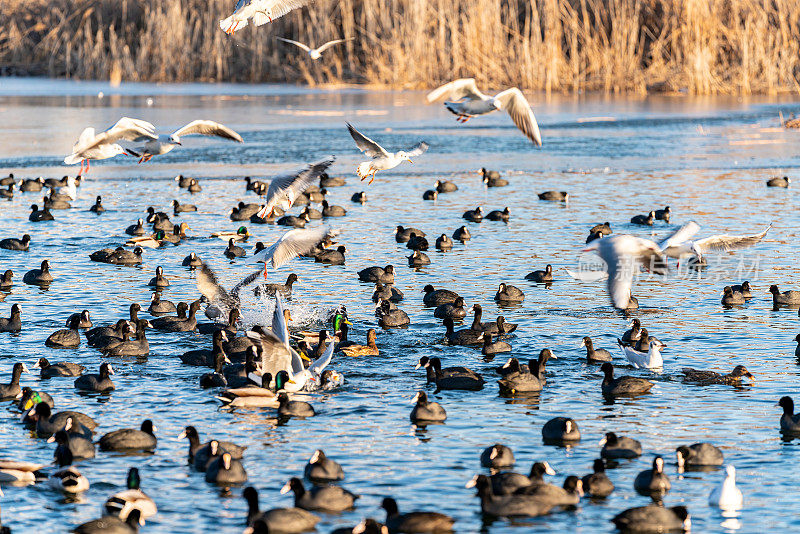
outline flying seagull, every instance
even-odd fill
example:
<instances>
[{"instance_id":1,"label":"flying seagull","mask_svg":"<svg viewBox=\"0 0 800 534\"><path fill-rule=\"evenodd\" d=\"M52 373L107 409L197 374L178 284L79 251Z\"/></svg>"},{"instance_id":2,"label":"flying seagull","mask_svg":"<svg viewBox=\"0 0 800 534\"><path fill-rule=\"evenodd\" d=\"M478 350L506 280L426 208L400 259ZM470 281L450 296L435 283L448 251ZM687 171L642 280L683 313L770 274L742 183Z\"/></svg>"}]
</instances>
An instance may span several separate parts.
<instances>
[{"instance_id":1,"label":"flying seagull","mask_svg":"<svg viewBox=\"0 0 800 534\"><path fill-rule=\"evenodd\" d=\"M428 144L423 141L419 143L407 151L399 151L395 153L389 153L382 147L372 140L360 133L351 124L346 123L349 131L356 144L359 149L372 159L369 161L359 164L356 171L362 181L371 176L369 184L373 182L376 171L386 170L394 168L404 161L413 162L410 158L423 154L428 148Z\"/></svg>"},{"instance_id":2,"label":"flying seagull","mask_svg":"<svg viewBox=\"0 0 800 534\"><path fill-rule=\"evenodd\" d=\"M540 131L535 117L530 105L520 90L516 87L505 90L494 96L485 95L479 91L473 78L466 78L452 81L430 92L426 99L430 103L446 97L451 100L444 103L445 107L452 113L456 115L459 122L466 123L472 117L489 113L499 110L505 110L509 115L516 126L533 142L538 146L542 145Z\"/></svg>"},{"instance_id":3,"label":"flying seagull","mask_svg":"<svg viewBox=\"0 0 800 534\"><path fill-rule=\"evenodd\" d=\"M274 243L253 257L257 263L261 261L265 262L263 273L265 279L267 276L267 267L277 268L301 254L305 254L311 251L320 243L339 234L339 230L324 227L312 229L297 229L288 231Z\"/></svg>"},{"instance_id":4,"label":"flying seagull","mask_svg":"<svg viewBox=\"0 0 800 534\"><path fill-rule=\"evenodd\" d=\"M657 243L651 240L625 234L608 236L591 242L583 251L595 251L605 262L608 275L607 288L612 304L617 308L624 310L628 307L634 273L641 267L658 274L664 274L666 270L666 262L664 251L688 240L701 228L694 221L690 221L661 242Z\"/></svg>"},{"instance_id":5,"label":"flying seagull","mask_svg":"<svg viewBox=\"0 0 800 534\"><path fill-rule=\"evenodd\" d=\"M187 124L169 135L160 135L156 138L154 137L150 139L142 146L134 149L127 149L127 153L140 158L139 163L149 161L152 157L165 154L169 152L179 145L182 145L181 137L189 135L199 135L214 136L242 143L243 139L238 133L228 127L216 122L208 120L196 120Z\"/></svg>"},{"instance_id":6,"label":"flying seagull","mask_svg":"<svg viewBox=\"0 0 800 534\"><path fill-rule=\"evenodd\" d=\"M312 60L320 60L322 52L335 45L353 39L340 39L329 41L317 48L312 48L309 46L300 42L279 37L276 39L295 45L308 53Z\"/></svg>"},{"instance_id":7,"label":"flying seagull","mask_svg":"<svg viewBox=\"0 0 800 534\"><path fill-rule=\"evenodd\" d=\"M228 34L233 34L234 32L247 26L248 19L252 18L254 26L261 26L285 15L291 11L302 7L310 3L310 0L239 0L236 4L232 15L219 21L220 28Z\"/></svg>"},{"instance_id":8,"label":"flying seagull","mask_svg":"<svg viewBox=\"0 0 800 534\"><path fill-rule=\"evenodd\" d=\"M264 218L273 215L275 208L279 207L285 211L291 208L296 199L332 165L336 158L332 156L328 159L310 165L298 172L275 177L270 183L266 196L266 203L257 213L257 217Z\"/></svg>"},{"instance_id":9,"label":"flying seagull","mask_svg":"<svg viewBox=\"0 0 800 534\"><path fill-rule=\"evenodd\" d=\"M698 262L702 262L704 258L704 254L708 252L726 252L746 248L754 245L760 242L771 228L771 223L765 230L757 234L748 236L736 236L725 234L710 236L702 239L692 240L688 240L668 247L664 252L668 257L679 259L689 256L694 256Z\"/></svg>"},{"instance_id":10,"label":"flying seagull","mask_svg":"<svg viewBox=\"0 0 800 534\"><path fill-rule=\"evenodd\" d=\"M251 274L237 284L229 291L228 291L221 285L212 269L203 262L197 271L196 280L198 289L203 296L207 299L210 305L215 307L222 311L224 317L227 317L230 311L235 308L239 309L240 303L239 292L244 287L255 281L260 274L260 270Z\"/></svg>"},{"instance_id":11,"label":"flying seagull","mask_svg":"<svg viewBox=\"0 0 800 534\"><path fill-rule=\"evenodd\" d=\"M73 145L72 153L64 158L64 163L70 165L81 162L80 174L89 171L89 160L102 160L126 153L125 149L116 142L122 140L139 141L156 139L154 126L150 123L142 120L123 117L108 129L96 135L94 128L90 127L83 130L77 142Z\"/></svg>"}]
</instances>

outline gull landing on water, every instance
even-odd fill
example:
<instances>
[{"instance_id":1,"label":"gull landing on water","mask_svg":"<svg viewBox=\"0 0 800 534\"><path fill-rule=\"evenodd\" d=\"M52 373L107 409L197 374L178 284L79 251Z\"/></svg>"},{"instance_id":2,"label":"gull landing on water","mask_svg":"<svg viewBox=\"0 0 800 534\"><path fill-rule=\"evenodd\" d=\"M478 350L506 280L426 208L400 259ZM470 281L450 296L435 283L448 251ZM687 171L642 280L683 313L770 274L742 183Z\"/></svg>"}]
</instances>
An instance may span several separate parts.
<instances>
[{"instance_id":1,"label":"gull landing on water","mask_svg":"<svg viewBox=\"0 0 800 534\"><path fill-rule=\"evenodd\" d=\"M530 105L518 88L511 88L501 92L494 96L485 95L479 91L473 78L465 78L452 81L430 92L427 96L427 101L431 103L442 98L448 98L453 101L447 101L443 104L452 113L456 115L459 122L465 123L475 116L487 114L499 110L505 110L519 130L523 132L534 144L541 147L542 141L538 125Z\"/></svg>"},{"instance_id":2,"label":"gull landing on water","mask_svg":"<svg viewBox=\"0 0 800 534\"><path fill-rule=\"evenodd\" d=\"M317 48L313 48L300 42L288 39L277 37L278 40L295 45L308 53L312 60L320 60L322 52L335 45L353 39L340 39L329 41Z\"/></svg>"},{"instance_id":3,"label":"gull landing on water","mask_svg":"<svg viewBox=\"0 0 800 534\"><path fill-rule=\"evenodd\" d=\"M219 21L220 28L228 34L233 34L234 32L247 26L248 19L252 18L254 26L261 26L285 15L291 11L302 7L310 3L310 0L239 0L236 4L232 15Z\"/></svg>"},{"instance_id":4,"label":"gull landing on water","mask_svg":"<svg viewBox=\"0 0 800 534\"><path fill-rule=\"evenodd\" d=\"M238 133L228 127L216 122L208 120L195 120L175 131L169 135L161 135L149 138L145 144L138 148L125 150L130 154L140 158L139 163L147 162L155 156L166 154L172 150L177 146L182 145L181 137L188 135L199 135L214 136L242 143L243 139ZM138 142L145 139L137 139Z\"/></svg>"},{"instance_id":5,"label":"gull landing on water","mask_svg":"<svg viewBox=\"0 0 800 534\"><path fill-rule=\"evenodd\" d=\"M77 142L73 145L72 153L64 158L64 163L70 165L80 162L81 166L79 174L83 174L89 170L89 160L99 160L108 159L117 155L126 154L126 150L116 142L122 140L135 141L152 140L157 138L154 134L155 128L151 123L141 120L123 117L110 128L96 135L94 128L89 127L83 130Z\"/></svg>"},{"instance_id":6,"label":"gull landing on water","mask_svg":"<svg viewBox=\"0 0 800 534\"><path fill-rule=\"evenodd\" d=\"M349 131L356 144L359 149L372 159L370 161L359 164L356 171L362 181L370 177L369 185L374 181L375 173L382 170L388 170L396 167L404 161L413 162L410 158L423 154L428 148L428 144L422 141L407 151L399 151L395 153L389 153L382 147L372 140L360 133L351 124L346 123Z\"/></svg>"}]
</instances>

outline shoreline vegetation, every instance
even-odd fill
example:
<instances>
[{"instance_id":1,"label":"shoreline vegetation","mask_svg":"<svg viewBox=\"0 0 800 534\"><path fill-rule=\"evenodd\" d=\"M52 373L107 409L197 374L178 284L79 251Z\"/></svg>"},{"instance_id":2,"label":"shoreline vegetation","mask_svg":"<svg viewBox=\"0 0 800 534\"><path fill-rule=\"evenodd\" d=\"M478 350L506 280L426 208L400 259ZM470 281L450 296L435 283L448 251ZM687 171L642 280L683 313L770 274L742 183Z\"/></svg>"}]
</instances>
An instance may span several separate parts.
<instances>
[{"instance_id":1,"label":"shoreline vegetation","mask_svg":"<svg viewBox=\"0 0 800 534\"><path fill-rule=\"evenodd\" d=\"M250 25L230 37L220 30L218 21L232 12L234 2L230 0L0 0L0 75L153 82L271 82L315 85L358 84L391 88L430 89L457 77L474 77L480 88L518 86L524 90L560 93L604 92L629 93L677 92L695 94L800 93L800 1L781 0L321 0L259 28ZM353 39L328 50L320 61L314 61L292 45L276 40L280 36L316 45L340 37Z\"/></svg>"}]
</instances>

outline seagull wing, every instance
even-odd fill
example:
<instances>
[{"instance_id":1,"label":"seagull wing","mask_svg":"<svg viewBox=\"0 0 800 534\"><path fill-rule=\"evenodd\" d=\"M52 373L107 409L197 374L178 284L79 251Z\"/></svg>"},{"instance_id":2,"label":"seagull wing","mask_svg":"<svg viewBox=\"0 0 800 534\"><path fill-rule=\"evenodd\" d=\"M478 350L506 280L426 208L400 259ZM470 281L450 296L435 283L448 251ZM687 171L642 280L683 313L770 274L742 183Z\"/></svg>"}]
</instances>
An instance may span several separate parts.
<instances>
[{"instance_id":1,"label":"seagull wing","mask_svg":"<svg viewBox=\"0 0 800 534\"><path fill-rule=\"evenodd\" d=\"M241 289L242 288L252 283L262 275L262 271L259 270L253 273L252 273L239 282L231 289L230 294L233 298L238 299L238 295Z\"/></svg>"},{"instance_id":2,"label":"seagull wing","mask_svg":"<svg viewBox=\"0 0 800 534\"><path fill-rule=\"evenodd\" d=\"M317 51L320 53L337 44L351 40L353 39L351 38L347 39L339 39L330 41L324 44L317 48Z\"/></svg>"},{"instance_id":3,"label":"seagull wing","mask_svg":"<svg viewBox=\"0 0 800 534\"><path fill-rule=\"evenodd\" d=\"M662 258L660 250L654 242L629 235L621 235L608 237L594 241L586 250L595 250L601 258L605 261L608 274L607 288L612 304L619 309L626 309L629 303L633 278L634 274L641 265L649 267Z\"/></svg>"},{"instance_id":4,"label":"seagull wing","mask_svg":"<svg viewBox=\"0 0 800 534\"><path fill-rule=\"evenodd\" d=\"M290 208L298 196L302 193L326 171L335 160L333 156L325 160L310 165L305 169L294 174L280 176L273 179L270 183L266 196L266 203L257 214L260 217L265 217L277 203L283 200L288 200L288 205L286 209Z\"/></svg>"},{"instance_id":5,"label":"seagull wing","mask_svg":"<svg viewBox=\"0 0 800 534\"><path fill-rule=\"evenodd\" d=\"M297 229L287 232L272 245L254 257L256 261L260 260L271 263L273 268L277 268L301 254L309 253L316 245L324 241L326 238L338 235L339 231L328 228L317 228L315 229Z\"/></svg>"},{"instance_id":6,"label":"seagull wing","mask_svg":"<svg viewBox=\"0 0 800 534\"><path fill-rule=\"evenodd\" d=\"M272 323L271 327L273 332L282 342L285 346L289 347L289 336L288 327L285 320L284 309L281 296L279 291L276 291L275 295L276 299L275 308L273 314Z\"/></svg>"},{"instance_id":7,"label":"seagull wing","mask_svg":"<svg viewBox=\"0 0 800 534\"><path fill-rule=\"evenodd\" d=\"M518 88L512 88L498 94L495 98L501 103L503 108L509 115L516 126L532 141L538 146L542 145L541 136L537 122L531 107L527 100Z\"/></svg>"},{"instance_id":8,"label":"seagull wing","mask_svg":"<svg viewBox=\"0 0 800 534\"><path fill-rule=\"evenodd\" d=\"M429 146L426 142L421 142L406 151L406 154L411 157L415 157L420 155L427 151Z\"/></svg>"},{"instance_id":9,"label":"seagull wing","mask_svg":"<svg viewBox=\"0 0 800 534\"><path fill-rule=\"evenodd\" d=\"M382 147L372 140L357 131L350 123L346 123L349 131L358 148L368 156L372 158L385 157L389 156L388 152Z\"/></svg>"},{"instance_id":10,"label":"seagull wing","mask_svg":"<svg viewBox=\"0 0 800 534\"><path fill-rule=\"evenodd\" d=\"M659 250L663 251L670 247L676 247L688 241L699 231L700 227L695 221L689 221L658 244Z\"/></svg>"},{"instance_id":11,"label":"seagull wing","mask_svg":"<svg viewBox=\"0 0 800 534\"><path fill-rule=\"evenodd\" d=\"M334 350L335 343L331 342L327 346L325 352L310 365L308 370L315 376L319 376L325 368L330 362L332 358Z\"/></svg>"},{"instance_id":12,"label":"seagull wing","mask_svg":"<svg viewBox=\"0 0 800 534\"><path fill-rule=\"evenodd\" d=\"M115 143L120 140L125 140L134 141L138 139L158 139L154 134L155 128L151 123L142 120L123 117L108 129L100 133L90 137L90 132L95 131L88 128L83 131L78 142L73 148L73 152L83 152L103 145Z\"/></svg>"},{"instance_id":13,"label":"seagull wing","mask_svg":"<svg viewBox=\"0 0 800 534\"><path fill-rule=\"evenodd\" d=\"M129 117L123 117L105 132L114 136L114 140L124 139L131 142L141 136L150 139L155 139L156 127L149 122L138 119L132 119Z\"/></svg>"},{"instance_id":14,"label":"seagull wing","mask_svg":"<svg viewBox=\"0 0 800 534\"><path fill-rule=\"evenodd\" d=\"M426 98L429 103L445 98L451 100L459 100L466 97L470 100L482 100L486 97L479 91L473 78L464 78L455 80L443 85L429 93Z\"/></svg>"},{"instance_id":15,"label":"seagull wing","mask_svg":"<svg viewBox=\"0 0 800 534\"><path fill-rule=\"evenodd\" d=\"M273 377L281 370L291 370L291 356L290 352L278 337L271 332L260 328L259 331L247 331L246 336L250 339L260 344L262 349L262 353L261 371L265 373L269 372Z\"/></svg>"},{"instance_id":16,"label":"seagull wing","mask_svg":"<svg viewBox=\"0 0 800 534\"><path fill-rule=\"evenodd\" d=\"M307 52L308 52L312 51L310 47L304 44L297 41L292 40L279 37L277 37L278 40L293 44L297 46Z\"/></svg>"},{"instance_id":17,"label":"seagull wing","mask_svg":"<svg viewBox=\"0 0 800 534\"><path fill-rule=\"evenodd\" d=\"M747 236L717 235L694 241L694 246L702 252L725 252L750 247L760 242L771 228L771 223L765 230L758 234Z\"/></svg>"},{"instance_id":18,"label":"seagull wing","mask_svg":"<svg viewBox=\"0 0 800 534\"><path fill-rule=\"evenodd\" d=\"M309 4L311 0L267 0L266 3L271 10L271 18L274 20L285 15L291 11L305 6Z\"/></svg>"},{"instance_id":19,"label":"seagull wing","mask_svg":"<svg viewBox=\"0 0 800 534\"><path fill-rule=\"evenodd\" d=\"M238 133L224 125L210 120L194 120L171 134L177 137L196 134L210 136L215 136L239 142L243 142L242 138Z\"/></svg>"},{"instance_id":20,"label":"seagull wing","mask_svg":"<svg viewBox=\"0 0 800 534\"><path fill-rule=\"evenodd\" d=\"M228 305L234 300L218 281L216 276L212 269L203 263L197 271L196 280L197 287L201 294L207 298L211 303Z\"/></svg>"}]
</instances>

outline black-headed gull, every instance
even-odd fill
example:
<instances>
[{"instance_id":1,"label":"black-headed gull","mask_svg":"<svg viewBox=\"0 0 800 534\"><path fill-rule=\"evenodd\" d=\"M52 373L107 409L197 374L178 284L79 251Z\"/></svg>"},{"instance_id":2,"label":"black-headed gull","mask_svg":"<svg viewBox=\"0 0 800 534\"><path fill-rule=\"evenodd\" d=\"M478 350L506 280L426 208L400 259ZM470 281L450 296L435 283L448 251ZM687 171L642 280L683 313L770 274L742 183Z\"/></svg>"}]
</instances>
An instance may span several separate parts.
<instances>
[{"instance_id":1,"label":"black-headed gull","mask_svg":"<svg viewBox=\"0 0 800 534\"><path fill-rule=\"evenodd\" d=\"M452 81L430 92L426 97L429 104L442 98L451 99L443 104L452 113L456 115L459 122L466 123L470 118L500 110L506 111L516 126L521 131L534 143L538 146L542 145L541 136L538 125L530 104L519 89L515 87L501 92L494 96L486 95L479 91L474 78L465 78Z\"/></svg>"},{"instance_id":2,"label":"black-headed gull","mask_svg":"<svg viewBox=\"0 0 800 534\"><path fill-rule=\"evenodd\" d=\"M382 147L374 141L360 133L351 124L346 123L349 131L356 144L359 149L372 159L369 161L359 164L356 171L362 181L370 176L369 185L373 182L376 171L387 170L397 167L404 161L413 162L410 158L424 153L428 148L428 144L423 141L419 143L407 151L402 150L395 153L388 152Z\"/></svg>"}]
</instances>

